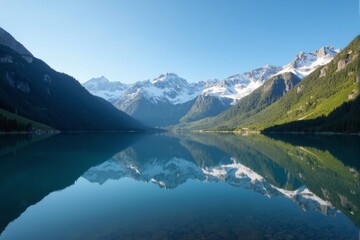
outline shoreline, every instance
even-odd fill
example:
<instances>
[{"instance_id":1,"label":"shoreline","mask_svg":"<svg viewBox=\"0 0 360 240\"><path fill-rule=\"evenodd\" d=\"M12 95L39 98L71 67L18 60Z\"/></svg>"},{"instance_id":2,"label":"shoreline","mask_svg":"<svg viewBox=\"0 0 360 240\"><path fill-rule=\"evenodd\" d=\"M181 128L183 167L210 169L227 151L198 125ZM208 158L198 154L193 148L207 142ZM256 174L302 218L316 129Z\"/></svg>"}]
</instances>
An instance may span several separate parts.
<instances>
[{"instance_id":1,"label":"shoreline","mask_svg":"<svg viewBox=\"0 0 360 240\"><path fill-rule=\"evenodd\" d=\"M226 133L241 134L245 135L256 134L293 134L312 135L353 135L360 136L360 132L355 133L345 132L333 132L329 131L323 132L277 132L271 131L271 132L256 130L252 131L232 130L222 130L218 131L214 130L194 130L186 131L176 130L172 132L186 132L205 133Z\"/></svg>"},{"instance_id":2,"label":"shoreline","mask_svg":"<svg viewBox=\"0 0 360 240\"><path fill-rule=\"evenodd\" d=\"M200 133L227 133L247 135L256 134L292 134L297 135L295 134L308 135L349 135L360 136L360 132L355 133L343 132L333 132L329 131L325 132L267 132L263 132L258 130L250 131L232 130L234 131L228 130L223 130L219 131L213 130L199 130L187 131L175 130L155 129L157 130L146 131L148 130L138 131L134 130L122 131L70 131L48 130L22 131L18 131L6 132L0 131L0 135L32 134L35 135L50 135L62 133L150 133L173 132L177 132Z\"/></svg>"}]
</instances>

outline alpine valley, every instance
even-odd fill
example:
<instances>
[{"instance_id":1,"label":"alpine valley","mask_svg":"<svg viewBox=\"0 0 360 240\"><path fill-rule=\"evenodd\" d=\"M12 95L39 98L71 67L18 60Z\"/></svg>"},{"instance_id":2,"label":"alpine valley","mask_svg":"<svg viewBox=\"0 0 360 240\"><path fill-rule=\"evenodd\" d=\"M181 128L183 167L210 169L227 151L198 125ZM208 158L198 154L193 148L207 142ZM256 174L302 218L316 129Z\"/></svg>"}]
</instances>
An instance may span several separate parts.
<instances>
[{"instance_id":1,"label":"alpine valley","mask_svg":"<svg viewBox=\"0 0 360 240\"><path fill-rule=\"evenodd\" d=\"M173 73L162 74L156 78L127 84L116 81L110 81L105 77L93 78L81 85L76 79L63 73L56 72L44 62L37 58L5 30L0 27L0 131L106 131L143 131L147 129L161 128L185 131L205 131L209 130L222 131L249 131L322 132L327 131L360 133L359 104L360 62L359 57L360 41L358 36L342 51L331 46L326 46L312 52L299 52L291 62L283 66L268 65L246 72L233 75L221 80L209 79L196 82L190 82Z\"/></svg>"}]
</instances>

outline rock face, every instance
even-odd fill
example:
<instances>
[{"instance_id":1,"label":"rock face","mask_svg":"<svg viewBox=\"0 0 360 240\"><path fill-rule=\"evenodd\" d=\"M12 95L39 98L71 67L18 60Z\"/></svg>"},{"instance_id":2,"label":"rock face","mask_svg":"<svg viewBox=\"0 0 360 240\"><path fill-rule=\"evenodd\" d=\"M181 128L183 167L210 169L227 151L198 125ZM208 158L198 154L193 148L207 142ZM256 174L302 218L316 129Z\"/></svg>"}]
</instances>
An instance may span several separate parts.
<instances>
[{"instance_id":1,"label":"rock face","mask_svg":"<svg viewBox=\"0 0 360 240\"><path fill-rule=\"evenodd\" d=\"M297 87L297 94L300 94L302 92L304 85L301 85Z\"/></svg>"},{"instance_id":2,"label":"rock face","mask_svg":"<svg viewBox=\"0 0 360 240\"><path fill-rule=\"evenodd\" d=\"M321 48L316 52L318 57L323 57L327 54L328 54L329 51L326 49L329 47L323 47Z\"/></svg>"},{"instance_id":3,"label":"rock face","mask_svg":"<svg viewBox=\"0 0 360 240\"><path fill-rule=\"evenodd\" d=\"M31 63L33 59L33 55L20 43L13 37L10 34L0 27L0 44L4 45L10 48L18 53L23 56L23 57L27 62ZM1 60L2 59L5 57L1 56Z\"/></svg>"},{"instance_id":4,"label":"rock face","mask_svg":"<svg viewBox=\"0 0 360 240\"><path fill-rule=\"evenodd\" d=\"M338 66L337 71L339 71L345 68L346 64L351 60L348 59L343 59L338 61Z\"/></svg>"},{"instance_id":5,"label":"rock face","mask_svg":"<svg viewBox=\"0 0 360 240\"><path fill-rule=\"evenodd\" d=\"M323 67L320 72L320 76L318 77L322 77L326 76L327 67Z\"/></svg>"},{"instance_id":6,"label":"rock face","mask_svg":"<svg viewBox=\"0 0 360 240\"><path fill-rule=\"evenodd\" d=\"M354 90L348 95L348 99L351 100L355 99L358 95L358 90Z\"/></svg>"}]
</instances>

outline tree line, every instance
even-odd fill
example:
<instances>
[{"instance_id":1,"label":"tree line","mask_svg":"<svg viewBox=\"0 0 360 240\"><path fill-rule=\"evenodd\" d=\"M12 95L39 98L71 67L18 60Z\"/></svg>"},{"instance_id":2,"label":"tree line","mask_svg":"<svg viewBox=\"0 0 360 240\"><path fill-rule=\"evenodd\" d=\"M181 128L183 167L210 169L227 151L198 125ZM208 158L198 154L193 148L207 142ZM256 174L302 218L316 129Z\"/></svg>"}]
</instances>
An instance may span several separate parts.
<instances>
[{"instance_id":1,"label":"tree line","mask_svg":"<svg viewBox=\"0 0 360 240\"><path fill-rule=\"evenodd\" d=\"M0 131L6 132L19 131L31 131L33 128L32 124L30 122L28 123L22 123L15 119L10 119L5 116L1 114L0 115Z\"/></svg>"}]
</instances>

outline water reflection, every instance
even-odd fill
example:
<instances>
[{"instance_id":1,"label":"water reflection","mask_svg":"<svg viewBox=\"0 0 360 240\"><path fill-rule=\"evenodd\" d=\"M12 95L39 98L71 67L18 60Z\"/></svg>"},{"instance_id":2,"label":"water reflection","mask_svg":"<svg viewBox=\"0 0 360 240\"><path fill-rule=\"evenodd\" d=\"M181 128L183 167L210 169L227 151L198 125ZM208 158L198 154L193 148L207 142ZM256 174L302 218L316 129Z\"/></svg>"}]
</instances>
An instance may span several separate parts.
<instances>
[{"instance_id":1,"label":"water reflection","mask_svg":"<svg viewBox=\"0 0 360 240\"><path fill-rule=\"evenodd\" d=\"M30 206L38 202L51 192L59 190L71 185L87 170L92 166L102 163L118 152L129 146L140 137L135 134L125 135L121 134L60 134L53 136L8 135L0 135L0 146L2 146L0 152L0 191L1 199L0 210L1 216L0 227L0 231L4 229L9 222L16 218Z\"/></svg>"},{"instance_id":2,"label":"water reflection","mask_svg":"<svg viewBox=\"0 0 360 240\"><path fill-rule=\"evenodd\" d=\"M0 152L0 190L5 199L1 200L1 223L3 228L13 220L0 236L5 239L20 239L19 230L28 229L24 233L49 239L117 238L134 239L191 239L196 238L213 239L264 238L336 238L357 239L360 220L359 155L360 139L355 136L332 136L270 135L238 136L231 134L158 134L144 135L94 134L88 135L78 134L74 135L59 135L43 139L27 139L3 148ZM92 230L84 226L83 220L91 222ZM57 229L50 226L58 218ZM43 224L54 230L44 231ZM37 230L34 221L40 223ZM81 212L74 215L74 209ZM79 229L76 235L73 229Z\"/></svg>"}]
</instances>

